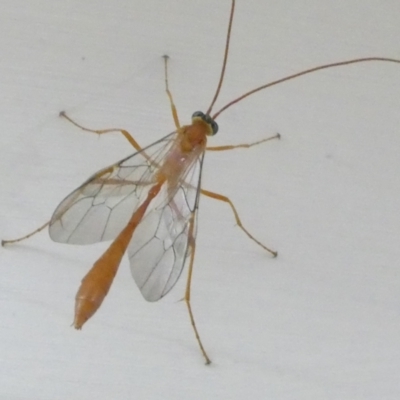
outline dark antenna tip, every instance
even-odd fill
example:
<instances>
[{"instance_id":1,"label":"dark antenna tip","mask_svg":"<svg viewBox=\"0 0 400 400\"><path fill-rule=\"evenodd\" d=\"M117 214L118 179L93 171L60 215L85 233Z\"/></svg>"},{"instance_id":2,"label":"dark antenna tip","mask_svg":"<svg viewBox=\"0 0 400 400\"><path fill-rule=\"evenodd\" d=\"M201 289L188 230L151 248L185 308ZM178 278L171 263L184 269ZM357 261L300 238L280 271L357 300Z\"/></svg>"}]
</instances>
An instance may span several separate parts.
<instances>
[{"instance_id":1,"label":"dark antenna tip","mask_svg":"<svg viewBox=\"0 0 400 400\"><path fill-rule=\"evenodd\" d=\"M223 63L222 67L219 81L215 94L209 107L206 113L208 115L210 115L213 107L219 95L222 85L225 73L226 68L229 49L230 39L233 19L235 6L235 0L232 0L231 10L228 27L228 32L227 32L225 49Z\"/></svg>"}]
</instances>

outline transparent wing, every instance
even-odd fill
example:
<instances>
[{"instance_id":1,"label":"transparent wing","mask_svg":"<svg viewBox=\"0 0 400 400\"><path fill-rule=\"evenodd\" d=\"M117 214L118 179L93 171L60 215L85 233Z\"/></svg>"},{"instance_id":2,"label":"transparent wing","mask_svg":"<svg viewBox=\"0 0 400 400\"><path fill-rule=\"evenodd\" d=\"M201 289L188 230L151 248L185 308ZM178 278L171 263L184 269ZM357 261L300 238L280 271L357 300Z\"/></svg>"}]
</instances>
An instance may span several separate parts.
<instances>
[{"instance_id":1,"label":"transparent wing","mask_svg":"<svg viewBox=\"0 0 400 400\"><path fill-rule=\"evenodd\" d=\"M128 253L132 275L144 298L149 301L157 301L168 293L176 283L183 269L190 250L189 244L190 224L195 224L196 211L198 206L201 178L201 170L204 154L202 154L192 165L183 178L182 182L174 193L173 197L169 196L169 187L165 184L162 191L153 202L151 208L139 225L128 248ZM192 229L191 234L193 240L197 229Z\"/></svg>"},{"instance_id":2,"label":"transparent wing","mask_svg":"<svg viewBox=\"0 0 400 400\"><path fill-rule=\"evenodd\" d=\"M50 221L49 230L51 239L57 242L85 245L114 239L123 229L135 210L146 197L147 192L154 183L154 173L173 144L176 133L174 132L136 153L107 168L96 173L62 201L55 211Z\"/></svg>"}]
</instances>

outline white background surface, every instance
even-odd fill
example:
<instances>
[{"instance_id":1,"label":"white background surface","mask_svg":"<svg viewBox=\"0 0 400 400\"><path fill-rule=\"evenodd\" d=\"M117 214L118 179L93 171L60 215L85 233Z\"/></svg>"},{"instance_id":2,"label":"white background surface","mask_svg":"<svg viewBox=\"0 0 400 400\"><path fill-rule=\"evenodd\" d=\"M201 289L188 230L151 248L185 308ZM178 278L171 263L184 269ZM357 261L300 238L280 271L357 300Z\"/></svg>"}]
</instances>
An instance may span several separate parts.
<instances>
[{"instance_id":1,"label":"white background surface","mask_svg":"<svg viewBox=\"0 0 400 400\"><path fill-rule=\"evenodd\" d=\"M43 233L18 246L0 249L0 399L109 399L399 399L400 356L400 217L398 200L400 192L400 64L370 63L321 72L260 92L219 117L220 133L211 140L214 145L254 141L279 131L283 140L248 150L206 155L203 186L231 197L249 231L280 253L273 261L236 228L228 206L208 199L202 199L192 302L198 326L213 364L205 368L192 333L182 296L185 278L161 303L146 304L131 278L126 259L102 308L80 333L71 328L75 292L81 279L107 244L83 247L55 244ZM182 122L187 124L193 111L207 108L218 80L230 1L72 1L38 0L34 2L3 1L0 19L0 116L1 126L0 237L11 238L27 233L48 220L59 201L95 171L131 153L132 149L119 134L100 138L81 132L56 116L62 109L89 127L125 127L143 146L174 129L163 85L162 54L171 55L171 86ZM399 1L249 1L237 1L229 65L219 106L257 85L315 65L363 56L400 57Z\"/></svg>"}]
</instances>

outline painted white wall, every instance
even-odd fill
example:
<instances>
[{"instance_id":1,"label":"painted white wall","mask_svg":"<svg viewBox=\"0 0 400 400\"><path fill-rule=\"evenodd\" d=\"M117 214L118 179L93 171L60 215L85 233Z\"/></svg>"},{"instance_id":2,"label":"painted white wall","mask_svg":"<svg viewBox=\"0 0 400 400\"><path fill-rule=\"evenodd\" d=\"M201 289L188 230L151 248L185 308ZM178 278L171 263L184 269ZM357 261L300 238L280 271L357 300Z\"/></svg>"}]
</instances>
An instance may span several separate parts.
<instances>
[{"instance_id":1,"label":"painted white wall","mask_svg":"<svg viewBox=\"0 0 400 400\"><path fill-rule=\"evenodd\" d=\"M43 233L16 247L0 248L0 399L229 399L399 399L400 330L400 217L398 200L400 192L400 64L368 63L319 73L263 91L231 109L219 117L220 132L212 140L214 145L249 142L280 131L283 140L248 150L206 155L203 186L231 197L246 227L258 238L280 252L274 260L249 241L235 225L228 206L205 198L201 201L197 254L192 303L203 341L214 363L205 368L192 333L182 296L185 278L161 303L146 304L132 280L126 259L101 310L79 333L71 328L75 293L83 276L107 244L85 247L55 244ZM218 77L230 4L229 0L219 1L64 0L27 2L3 0L0 18L0 238L13 238L33 230L48 219L59 201L93 172L133 152L129 145L118 134L100 138L81 132L56 116L62 109L89 127L126 127L143 146L172 131L173 125L163 83L162 54L171 55L171 86L182 122L188 122L193 111L208 108ZM238 1L225 84L216 108L253 87L315 65L363 56L400 57L399 1Z\"/></svg>"}]
</instances>

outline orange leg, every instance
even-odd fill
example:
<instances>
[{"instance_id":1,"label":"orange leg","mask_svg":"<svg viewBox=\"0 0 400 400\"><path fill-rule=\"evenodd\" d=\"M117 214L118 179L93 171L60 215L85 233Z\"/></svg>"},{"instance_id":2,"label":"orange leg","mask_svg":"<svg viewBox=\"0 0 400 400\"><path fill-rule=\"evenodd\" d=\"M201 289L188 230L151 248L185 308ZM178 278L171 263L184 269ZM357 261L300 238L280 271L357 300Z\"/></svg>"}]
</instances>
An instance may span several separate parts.
<instances>
[{"instance_id":1,"label":"orange leg","mask_svg":"<svg viewBox=\"0 0 400 400\"><path fill-rule=\"evenodd\" d=\"M267 247L259 241L252 235L249 232L243 225L239 217L239 215L235 207L229 198L220 194L215 193L204 189L201 189L201 194L214 199L222 201L228 204L231 208L234 214L235 219L237 224L242 231L252 240L275 257L278 255L277 251L272 250Z\"/></svg>"},{"instance_id":2,"label":"orange leg","mask_svg":"<svg viewBox=\"0 0 400 400\"><path fill-rule=\"evenodd\" d=\"M16 243L29 238L30 237L41 231L49 225L50 221L49 221L37 229L30 233L22 237L16 239L8 240L3 240L1 241L1 245L4 246L8 244Z\"/></svg>"},{"instance_id":3,"label":"orange leg","mask_svg":"<svg viewBox=\"0 0 400 400\"><path fill-rule=\"evenodd\" d=\"M79 128L84 131L98 134L99 135L110 133L120 132L137 151L142 151L143 149L128 131L124 129L120 128L98 129L93 129L85 127L80 124L67 115L65 111L61 111L59 114L60 117L64 118L75 126ZM169 100L175 126L178 131L181 128L175 104L174 103L172 95L169 89L168 78L168 62L169 56L165 54L163 57L165 62L164 66L165 74L165 89ZM147 158L146 154L143 155Z\"/></svg>"},{"instance_id":4,"label":"orange leg","mask_svg":"<svg viewBox=\"0 0 400 400\"><path fill-rule=\"evenodd\" d=\"M172 95L169 89L168 72L168 62L169 58L168 54L163 56L164 60L165 84L165 88L167 95L169 99L171 109L175 126L178 131L181 127L180 124L175 104L174 103Z\"/></svg>"},{"instance_id":5,"label":"orange leg","mask_svg":"<svg viewBox=\"0 0 400 400\"><path fill-rule=\"evenodd\" d=\"M10 240L2 240L1 243L2 246L6 246L5 245L19 242L29 238L34 235L40 232L48 226L51 222L51 220L50 220L32 232L19 238ZM100 181L102 175L104 175L112 172L113 167L109 167L109 168L102 170L98 172L98 178L95 178ZM58 218L62 218L62 214L59 214Z\"/></svg>"},{"instance_id":6,"label":"orange leg","mask_svg":"<svg viewBox=\"0 0 400 400\"><path fill-rule=\"evenodd\" d=\"M83 130L83 131L95 133L99 135L103 134L110 133L120 132L137 151L141 151L142 149L141 147L133 137L127 130L118 128L102 129L97 130L93 129L87 128L81 125L68 116L65 111L61 111L59 115L60 115L60 117L64 118L77 127Z\"/></svg>"},{"instance_id":7,"label":"orange leg","mask_svg":"<svg viewBox=\"0 0 400 400\"><path fill-rule=\"evenodd\" d=\"M260 140L259 141L247 144L231 145L221 146L217 146L207 147L206 150L209 151L222 151L235 149L240 148L249 148L263 143L274 139L279 139L282 137L281 136L278 132L276 135Z\"/></svg>"},{"instance_id":8,"label":"orange leg","mask_svg":"<svg viewBox=\"0 0 400 400\"><path fill-rule=\"evenodd\" d=\"M184 299L188 309L191 324L193 328L197 342L204 357L207 365L211 363L211 361L206 352L202 343L195 323L194 316L192 311L190 299L191 299L191 285L193 270L195 251L196 246L195 239L193 235L195 222L195 213L193 213L190 222L188 235L189 245L191 249L187 281L186 285L186 289Z\"/></svg>"}]
</instances>

